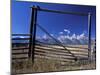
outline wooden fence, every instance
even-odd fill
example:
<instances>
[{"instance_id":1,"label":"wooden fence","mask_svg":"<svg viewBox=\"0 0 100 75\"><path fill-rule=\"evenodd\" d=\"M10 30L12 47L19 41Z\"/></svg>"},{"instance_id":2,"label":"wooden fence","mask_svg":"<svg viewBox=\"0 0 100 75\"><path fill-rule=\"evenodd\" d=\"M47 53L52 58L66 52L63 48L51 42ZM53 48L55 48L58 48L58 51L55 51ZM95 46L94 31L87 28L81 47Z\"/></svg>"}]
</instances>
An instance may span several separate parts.
<instances>
[{"instance_id":1,"label":"wooden fence","mask_svg":"<svg viewBox=\"0 0 100 75\"><path fill-rule=\"evenodd\" d=\"M65 62L70 61L76 61L76 59L66 50L61 46L55 45L44 44L39 42L36 42L35 46L34 55L34 59L39 59L37 58L43 59L47 59L61 61ZM29 58L28 54L29 52L29 43L17 43L12 43L13 47L12 45L12 61L27 61ZM81 47L65 46L67 49L77 57L77 60L87 60L88 58L88 48L84 47L83 48ZM29 38L14 38L11 40L29 40ZM13 45L15 44L15 45L20 44L20 46L15 46Z\"/></svg>"}]
</instances>

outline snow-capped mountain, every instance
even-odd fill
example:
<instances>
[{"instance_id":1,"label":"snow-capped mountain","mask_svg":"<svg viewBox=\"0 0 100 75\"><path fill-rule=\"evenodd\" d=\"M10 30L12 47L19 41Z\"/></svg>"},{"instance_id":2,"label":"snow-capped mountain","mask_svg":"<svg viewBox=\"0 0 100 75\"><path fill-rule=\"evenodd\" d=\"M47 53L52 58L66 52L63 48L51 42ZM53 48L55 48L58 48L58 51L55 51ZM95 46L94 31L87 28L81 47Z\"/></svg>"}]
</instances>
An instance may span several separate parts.
<instances>
[{"instance_id":1,"label":"snow-capped mountain","mask_svg":"<svg viewBox=\"0 0 100 75\"><path fill-rule=\"evenodd\" d=\"M56 39L62 43L62 44L69 45L87 45L88 43L88 37L87 37L83 34L75 36L77 35L73 34L72 36L68 36L67 34L67 36L63 35L57 37ZM45 37L36 38L36 40L37 40L44 43L51 44L57 44L57 42L53 39L47 36L48 37L43 38ZM93 39L90 40L93 41Z\"/></svg>"},{"instance_id":2,"label":"snow-capped mountain","mask_svg":"<svg viewBox=\"0 0 100 75\"><path fill-rule=\"evenodd\" d=\"M28 43L28 40L13 40L13 39L17 39L15 38L20 39L25 38L27 37L24 37L20 36L22 37L16 36L18 37L12 37L12 42L13 43Z\"/></svg>"}]
</instances>

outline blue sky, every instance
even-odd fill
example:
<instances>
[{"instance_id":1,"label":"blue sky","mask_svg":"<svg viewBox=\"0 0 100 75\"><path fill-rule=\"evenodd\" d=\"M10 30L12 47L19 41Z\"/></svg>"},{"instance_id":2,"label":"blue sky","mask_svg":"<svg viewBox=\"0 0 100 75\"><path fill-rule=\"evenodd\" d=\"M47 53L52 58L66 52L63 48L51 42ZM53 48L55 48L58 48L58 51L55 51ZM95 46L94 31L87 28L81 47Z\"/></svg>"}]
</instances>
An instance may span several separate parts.
<instances>
[{"instance_id":1,"label":"blue sky","mask_svg":"<svg viewBox=\"0 0 100 75\"><path fill-rule=\"evenodd\" d=\"M55 4L43 3L27 2L20 2L12 1L12 14L11 12L12 18L12 33L29 33L30 21L31 14L31 10L30 7L34 5L37 5L41 7L41 8L45 8L55 10L67 11L76 12L86 13L91 12L93 14L92 17L92 38L95 38L96 33L95 35L96 21L96 7L94 6L85 6L77 5L61 4ZM76 36L80 36L80 35L84 34L84 36L88 36L88 17L86 16L81 16L65 14L61 14L45 12L39 11L38 14L37 19L37 23L41 25L44 28L51 34L56 37L60 36L61 35L69 35L70 37L74 35L75 34ZM40 36L41 37L45 35L44 31L43 33L37 26L37 36Z\"/></svg>"}]
</instances>

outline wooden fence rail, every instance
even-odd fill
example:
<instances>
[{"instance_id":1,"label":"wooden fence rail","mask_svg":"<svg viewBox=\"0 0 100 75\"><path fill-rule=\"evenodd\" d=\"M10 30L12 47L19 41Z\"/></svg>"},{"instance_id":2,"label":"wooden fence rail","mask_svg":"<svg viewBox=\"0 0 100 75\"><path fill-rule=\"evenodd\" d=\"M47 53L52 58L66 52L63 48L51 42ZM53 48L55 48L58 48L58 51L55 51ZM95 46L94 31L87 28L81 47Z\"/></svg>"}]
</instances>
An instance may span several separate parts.
<instances>
[{"instance_id":1,"label":"wooden fence rail","mask_svg":"<svg viewBox=\"0 0 100 75\"><path fill-rule=\"evenodd\" d=\"M45 44L41 42L34 42L36 43L35 46L34 50L35 48L34 53L34 59L39 59L37 58L43 59L47 59L61 61L67 62L68 61L75 61L75 59L68 51L69 50L69 51L75 55L75 57L76 57L80 60L81 59L88 59L88 48L77 47L69 46L65 46L68 50L64 49L63 47L57 45L53 45ZM31 43L26 42L26 43L22 43L18 42L18 43L15 42L11 44L13 45L12 48L12 61L22 61L20 60L24 61L25 60L26 62L26 58L28 60L29 59L28 55L29 51L29 44ZM12 38L12 40L23 40L21 41L26 40L30 40L30 38ZM13 36L30 36L30 34L13 34ZM12 44L17 44L22 46L16 46L15 46ZM23 44L24 46L21 45Z\"/></svg>"},{"instance_id":2,"label":"wooden fence rail","mask_svg":"<svg viewBox=\"0 0 100 75\"><path fill-rule=\"evenodd\" d=\"M74 58L71 56L72 55L68 53L67 50L56 48L51 48L40 46L36 46L35 49L35 53L34 51L35 58L34 56L35 59L39 58L43 59L44 57L44 59L57 60L59 59L59 61L63 60L64 61L74 61ZM28 49L24 47L21 48L19 48L19 51L17 48L13 48L12 54L13 56L13 60L18 60L19 59L20 61L20 57L22 59L23 58L24 60L24 56L26 60L26 56L28 59ZM75 54L76 58L77 56L79 60L82 59L88 59L88 52L85 50L86 51L82 50L78 51L80 50L76 50L70 49L71 52Z\"/></svg>"}]
</instances>

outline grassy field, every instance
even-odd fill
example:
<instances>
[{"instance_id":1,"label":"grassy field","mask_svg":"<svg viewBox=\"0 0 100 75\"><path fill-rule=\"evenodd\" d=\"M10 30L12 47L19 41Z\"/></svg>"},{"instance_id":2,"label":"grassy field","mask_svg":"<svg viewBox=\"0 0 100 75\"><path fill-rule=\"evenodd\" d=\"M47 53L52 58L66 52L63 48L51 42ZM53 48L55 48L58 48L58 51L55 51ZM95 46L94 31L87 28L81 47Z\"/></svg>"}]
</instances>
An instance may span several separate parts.
<instances>
[{"instance_id":1,"label":"grassy field","mask_svg":"<svg viewBox=\"0 0 100 75\"><path fill-rule=\"evenodd\" d=\"M84 45L76 46L74 47L83 47L84 49L77 48L73 48L67 47L66 48L71 51L72 54L73 53L77 58L78 56L79 60L75 61L71 58L75 58L71 56L71 54L69 53L61 47L57 46L50 46L50 49L47 45L45 46L40 46L36 45L35 50L35 59L33 64L31 59L28 59L24 61L18 61L19 59L16 60L12 62L12 72L13 74L18 73L32 73L43 72L47 72L62 71L67 71L80 70L95 69L96 67L95 60L94 60L90 62L89 60L85 59L79 59L82 58L87 58L88 54L88 49L85 49L88 47ZM26 55L16 55L14 56L13 54L12 58L13 57L28 56ZM11 52L14 53L19 52L23 52L23 50L21 51L21 50L19 51L15 50ZM24 52L27 52L27 50L24 50Z\"/></svg>"},{"instance_id":2,"label":"grassy field","mask_svg":"<svg viewBox=\"0 0 100 75\"><path fill-rule=\"evenodd\" d=\"M88 63L90 62L88 61L79 61L72 63L74 62L68 62L64 63L66 62L61 62L52 60L42 59L36 59L34 63L34 65L31 61L19 62L12 63L12 71L13 75L15 73L31 73L42 72L46 72L61 71L69 71L78 70L82 70L95 69L96 67L95 62Z\"/></svg>"}]
</instances>

